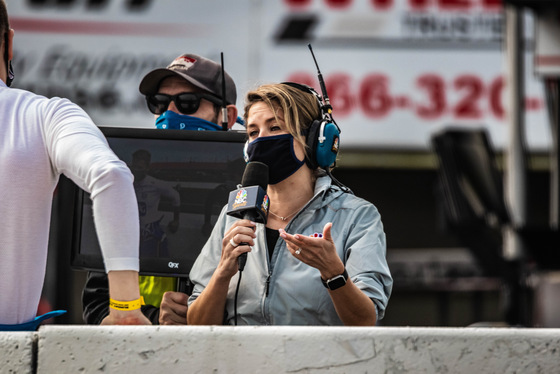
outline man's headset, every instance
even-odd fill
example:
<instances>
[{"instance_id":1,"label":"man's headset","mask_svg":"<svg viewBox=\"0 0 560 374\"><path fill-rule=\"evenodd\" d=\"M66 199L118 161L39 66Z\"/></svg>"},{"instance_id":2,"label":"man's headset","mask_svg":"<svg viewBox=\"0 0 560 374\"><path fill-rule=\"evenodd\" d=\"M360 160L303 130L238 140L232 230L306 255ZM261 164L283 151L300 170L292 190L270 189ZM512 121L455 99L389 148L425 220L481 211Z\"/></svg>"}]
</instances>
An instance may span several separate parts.
<instances>
[{"instance_id":1,"label":"man's headset","mask_svg":"<svg viewBox=\"0 0 560 374\"><path fill-rule=\"evenodd\" d=\"M309 152L308 156L306 156L306 163L312 169L320 168L327 169L335 163L339 148L340 130L330 115L328 107L324 105L321 96L311 87L303 84L292 82L283 82L281 83L295 88L307 93L313 94L316 98L320 109L320 118L314 120L309 127L305 130L306 142ZM246 160L248 160L248 156L246 152L248 144L247 142L244 149L244 155Z\"/></svg>"}]
</instances>

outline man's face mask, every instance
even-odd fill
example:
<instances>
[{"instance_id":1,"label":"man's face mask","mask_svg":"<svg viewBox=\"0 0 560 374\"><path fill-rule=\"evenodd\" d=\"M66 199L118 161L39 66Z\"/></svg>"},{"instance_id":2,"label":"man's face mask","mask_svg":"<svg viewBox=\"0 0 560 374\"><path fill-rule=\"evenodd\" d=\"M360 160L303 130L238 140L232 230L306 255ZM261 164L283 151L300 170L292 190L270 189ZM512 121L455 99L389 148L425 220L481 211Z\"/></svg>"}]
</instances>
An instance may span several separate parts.
<instances>
[{"instance_id":1,"label":"man's face mask","mask_svg":"<svg viewBox=\"0 0 560 374\"><path fill-rule=\"evenodd\" d=\"M296 172L305 162L298 159L294 150L294 137L290 134L285 134L276 136L262 137L256 139L248 144L246 162L258 161L267 165L269 169L269 184L275 184L282 181Z\"/></svg>"},{"instance_id":2,"label":"man's face mask","mask_svg":"<svg viewBox=\"0 0 560 374\"><path fill-rule=\"evenodd\" d=\"M182 115L169 110L166 111L156 119L156 128L161 129L195 130L202 131L211 131L222 130L222 127L216 124L197 117L186 115Z\"/></svg>"}]
</instances>

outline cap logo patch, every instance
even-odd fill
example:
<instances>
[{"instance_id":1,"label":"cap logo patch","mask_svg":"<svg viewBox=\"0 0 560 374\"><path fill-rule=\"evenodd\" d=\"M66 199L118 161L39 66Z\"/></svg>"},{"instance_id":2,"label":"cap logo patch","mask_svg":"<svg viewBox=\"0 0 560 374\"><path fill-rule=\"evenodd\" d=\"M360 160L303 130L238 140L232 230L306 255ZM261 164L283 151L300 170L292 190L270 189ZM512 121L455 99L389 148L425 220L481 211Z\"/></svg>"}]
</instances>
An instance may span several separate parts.
<instances>
[{"instance_id":1,"label":"cap logo patch","mask_svg":"<svg viewBox=\"0 0 560 374\"><path fill-rule=\"evenodd\" d=\"M168 66L168 69L177 69L186 70L192 67L196 61L195 59L185 56L181 56L177 58Z\"/></svg>"}]
</instances>

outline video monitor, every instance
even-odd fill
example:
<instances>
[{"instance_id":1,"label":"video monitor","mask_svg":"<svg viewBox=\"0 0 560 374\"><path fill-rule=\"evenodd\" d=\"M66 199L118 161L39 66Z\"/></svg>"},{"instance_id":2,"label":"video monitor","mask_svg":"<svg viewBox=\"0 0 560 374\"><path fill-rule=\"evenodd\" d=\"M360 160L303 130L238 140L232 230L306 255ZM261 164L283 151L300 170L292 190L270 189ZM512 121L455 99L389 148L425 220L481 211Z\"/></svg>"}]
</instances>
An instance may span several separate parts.
<instances>
[{"instance_id":1,"label":"video monitor","mask_svg":"<svg viewBox=\"0 0 560 374\"><path fill-rule=\"evenodd\" d=\"M140 226L140 274L147 275L186 277L207 239L223 206L227 203L229 192L235 189L241 181L244 170L243 149L246 137L245 132L197 131L117 128L101 127L102 131L115 154L128 165L135 177L134 186L139 208ZM92 215L92 203L89 194L76 187L71 263L74 269L105 271Z\"/></svg>"}]
</instances>

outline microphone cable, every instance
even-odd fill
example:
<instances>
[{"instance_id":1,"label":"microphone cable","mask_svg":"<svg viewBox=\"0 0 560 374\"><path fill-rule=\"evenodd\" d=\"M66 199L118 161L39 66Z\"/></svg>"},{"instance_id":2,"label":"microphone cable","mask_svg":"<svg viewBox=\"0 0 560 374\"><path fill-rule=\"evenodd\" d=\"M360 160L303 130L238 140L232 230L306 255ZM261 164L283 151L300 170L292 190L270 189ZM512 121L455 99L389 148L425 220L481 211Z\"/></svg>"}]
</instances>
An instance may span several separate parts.
<instances>
[{"instance_id":1,"label":"microphone cable","mask_svg":"<svg viewBox=\"0 0 560 374\"><path fill-rule=\"evenodd\" d=\"M239 273L239 277L237 282L234 300L234 325L238 326L237 319L237 306L238 296L241 280L243 271L241 268L238 273Z\"/></svg>"}]
</instances>

